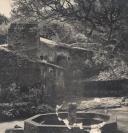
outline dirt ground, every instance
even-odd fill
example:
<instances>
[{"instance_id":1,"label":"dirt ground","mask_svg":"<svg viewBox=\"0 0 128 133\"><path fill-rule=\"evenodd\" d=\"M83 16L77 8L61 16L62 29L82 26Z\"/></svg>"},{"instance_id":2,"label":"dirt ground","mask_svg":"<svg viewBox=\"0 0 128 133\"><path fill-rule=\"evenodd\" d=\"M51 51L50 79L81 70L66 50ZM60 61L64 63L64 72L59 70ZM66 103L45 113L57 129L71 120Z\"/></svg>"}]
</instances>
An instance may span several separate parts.
<instances>
[{"instance_id":1,"label":"dirt ground","mask_svg":"<svg viewBox=\"0 0 128 133\"><path fill-rule=\"evenodd\" d=\"M123 108L110 109L108 110L108 114L113 115L117 118L117 123L118 129L120 132L118 133L128 133L128 107L121 107ZM102 113L105 111L102 109L100 110L94 110L91 112L98 112Z\"/></svg>"},{"instance_id":2,"label":"dirt ground","mask_svg":"<svg viewBox=\"0 0 128 133\"><path fill-rule=\"evenodd\" d=\"M24 127L24 121L13 121L9 122L6 122L0 123L0 133L5 133L5 130L11 128L12 128L16 125L23 127Z\"/></svg>"}]
</instances>

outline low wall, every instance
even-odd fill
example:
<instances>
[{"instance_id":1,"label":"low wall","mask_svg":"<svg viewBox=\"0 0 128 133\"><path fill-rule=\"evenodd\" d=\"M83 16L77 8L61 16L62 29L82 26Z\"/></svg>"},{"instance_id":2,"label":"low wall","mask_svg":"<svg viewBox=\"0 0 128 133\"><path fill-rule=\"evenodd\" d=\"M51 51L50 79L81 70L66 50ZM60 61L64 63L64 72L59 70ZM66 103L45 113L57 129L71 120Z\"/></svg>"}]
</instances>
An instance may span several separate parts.
<instances>
[{"instance_id":1,"label":"low wall","mask_svg":"<svg viewBox=\"0 0 128 133\"><path fill-rule=\"evenodd\" d=\"M75 87L72 93L72 94L77 96L92 97L116 97L127 96L128 94L128 80L126 79L122 79L120 80L116 80L100 81L83 81L78 83L78 82L76 83L75 81L74 86Z\"/></svg>"}]
</instances>

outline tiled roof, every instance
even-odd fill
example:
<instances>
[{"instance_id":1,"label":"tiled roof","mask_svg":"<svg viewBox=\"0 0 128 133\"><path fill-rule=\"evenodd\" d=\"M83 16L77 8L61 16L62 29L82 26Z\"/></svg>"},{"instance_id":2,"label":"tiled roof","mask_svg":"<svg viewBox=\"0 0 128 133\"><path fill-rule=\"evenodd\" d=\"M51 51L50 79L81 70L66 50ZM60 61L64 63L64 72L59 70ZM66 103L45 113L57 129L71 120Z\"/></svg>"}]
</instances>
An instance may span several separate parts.
<instances>
[{"instance_id":1,"label":"tiled roof","mask_svg":"<svg viewBox=\"0 0 128 133\"><path fill-rule=\"evenodd\" d=\"M45 65L56 68L56 69L60 69L63 70L64 68L54 64L48 62L44 60L43 61L38 59L31 59L28 57L19 53L9 49L8 46L8 44L3 44L5 45L0 45L0 52L2 52L3 51L15 56L22 58L29 61L30 62L36 63L40 65Z\"/></svg>"},{"instance_id":2,"label":"tiled roof","mask_svg":"<svg viewBox=\"0 0 128 133\"><path fill-rule=\"evenodd\" d=\"M44 44L51 48L65 48L73 50L84 51L92 51L90 50L89 49L76 46L69 44L67 44L59 42L58 43L52 40L51 40L44 38L40 37L40 41L42 45L43 44L44 46Z\"/></svg>"}]
</instances>

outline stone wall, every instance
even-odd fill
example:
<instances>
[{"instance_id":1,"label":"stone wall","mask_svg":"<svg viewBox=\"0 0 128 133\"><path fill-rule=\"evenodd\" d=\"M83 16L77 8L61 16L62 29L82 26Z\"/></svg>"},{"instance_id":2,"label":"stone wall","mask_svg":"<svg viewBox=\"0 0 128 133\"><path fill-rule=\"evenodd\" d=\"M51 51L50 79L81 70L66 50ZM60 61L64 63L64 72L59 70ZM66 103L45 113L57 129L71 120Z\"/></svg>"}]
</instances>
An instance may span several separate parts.
<instances>
[{"instance_id":1,"label":"stone wall","mask_svg":"<svg viewBox=\"0 0 128 133\"><path fill-rule=\"evenodd\" d=\"M27 93L27 90L36 89L34 92L36 93L36 90L40 89L40 91L42 94L42 101L51 105L52 103L53 105L55 104L57 99L61 93L60 94L61 90L62 83L59 87L58 80L59 79L60 79L64 76L60 74L63 73L63 70L52 64L45 62L41 62L35 61L17 54L7 49L0 48L0 62L1 60L0 67L0 93L6 91L8 87L11 89L10 86L15 85L16 85L16 88L20 88L20 91L24 90L24 93Z\"/></svg>"},{"instance_id":2,"label":"stone wall","mask_svg":"<svg viewBox=\"0 0 128 133\"><path fill-rule=\"evenodd\" d=\"M5 87L6 86L7 86L12 83L15 82L20 85L24 85L26 86L31 85L39 81L40 79L40 70L39 65L34 62L33 62L30 60L25 58L18 55L17 55L11 51L6 50L2 49L0 49L0 84Z\"/></svg>"},{"instance_id":3,"label":"stone wall","mask_svg":"<svg viewBox=\"0 0 128 133\"><path fill-rule=\"evenodd\" d=\"M73 83L75 84L73 84L75 87L73 91L72 90L72 95L76 96L76 97L80 96L78 97L114 97L127 96L128 94L128 80L126 79L122 79L120 80L116 80L100 81L83 81L79 82L77 81ZM78 87L79 85L79 89Z\"/></svg>"},{"instance_id":4,"label":"stone wall","mask_svg":"<svg viewBox=\"0 0 128 133\"><path fill-rule=\"evenodd\" d=\"M22 54L30 56L28 57L30 58L35 58L37 53L37 49L39 44L39 36L38 25L36 24L20 23L16 24L18 23L12 23L10 26L9 30L8 31L8 44L10 48L11 46L12 50L17 51L17 52Z\"/></svg>"}]
</instances>

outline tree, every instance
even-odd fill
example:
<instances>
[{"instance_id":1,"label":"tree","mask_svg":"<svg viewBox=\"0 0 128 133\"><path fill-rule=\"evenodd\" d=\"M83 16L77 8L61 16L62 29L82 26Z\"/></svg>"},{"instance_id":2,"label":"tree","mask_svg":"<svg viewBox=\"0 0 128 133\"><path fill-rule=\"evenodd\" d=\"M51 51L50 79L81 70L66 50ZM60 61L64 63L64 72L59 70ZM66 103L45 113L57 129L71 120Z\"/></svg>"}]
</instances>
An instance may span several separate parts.
<instances>
[{"instance_id":1,"label":"tree","mask_svg":"<svg viewBox=\"0 0 128 133\"><path fill-rule=\"evenodd\" d=\"M4 23L7 24L9 21L7 17L2 14L0 14L0 25Z\"/></svg>"},{"instance_id":2,"label":"tree","mask_svg":"<svg viewBox=\"0 0 128 133\"><path fill-rule=\"evenodd\" d=\"M7 17L1 14L0 15L0 45L6 43L7 43L7 37L8 25L7 25L9 21Z\"/></svg>"},{"instance_id":3,"label":"tree","mask_svg":"<svg viewBox=\"0 0 128 133\"><path fill-rule=\"evenodd\" d=\"M96 42L101 44L101 47L96 52L94 61L96 61L105 64L110 65L111 60L115 58L115 56L120 57L117 55L123 54L123 51L126 51L128 48L127 44L128 42L127 35L128 37L128 5L128 1L126 0L21 0L13 0L14 2L14 7L12 11L12 16L18 18L29 18L29 21L36 21L49 20L47 21L57 20L62 21L67 23L68 22L78 26L79 28L84 29L80 32L93 40L92 41ZM111 66L110 67L113 69Z\"/></svg>"},{"instance_id":4,"label":"tree","mask_svg":"<svg viewBox=\"0 0 128 133\"><path fill-rule=\"evenodd\" d=\"M24 18L24 17L37 21L49 19L49 20L58 19L62 21L71 21L75 23L78 22L82 24L85 28L84 28L86 35L92 35L93 31L95 30L105 35L101 38L101 40L108 44L112 39L115 35L115 31L120 30L121 24L125 22L127 20L127 16L125 12L128 12L127 9L128 1L124 0L120 1L121 0L21 0L13 0L14 2L14 7L12 11L13 16L20 17Z\"/></svg>"}]
</instances>

